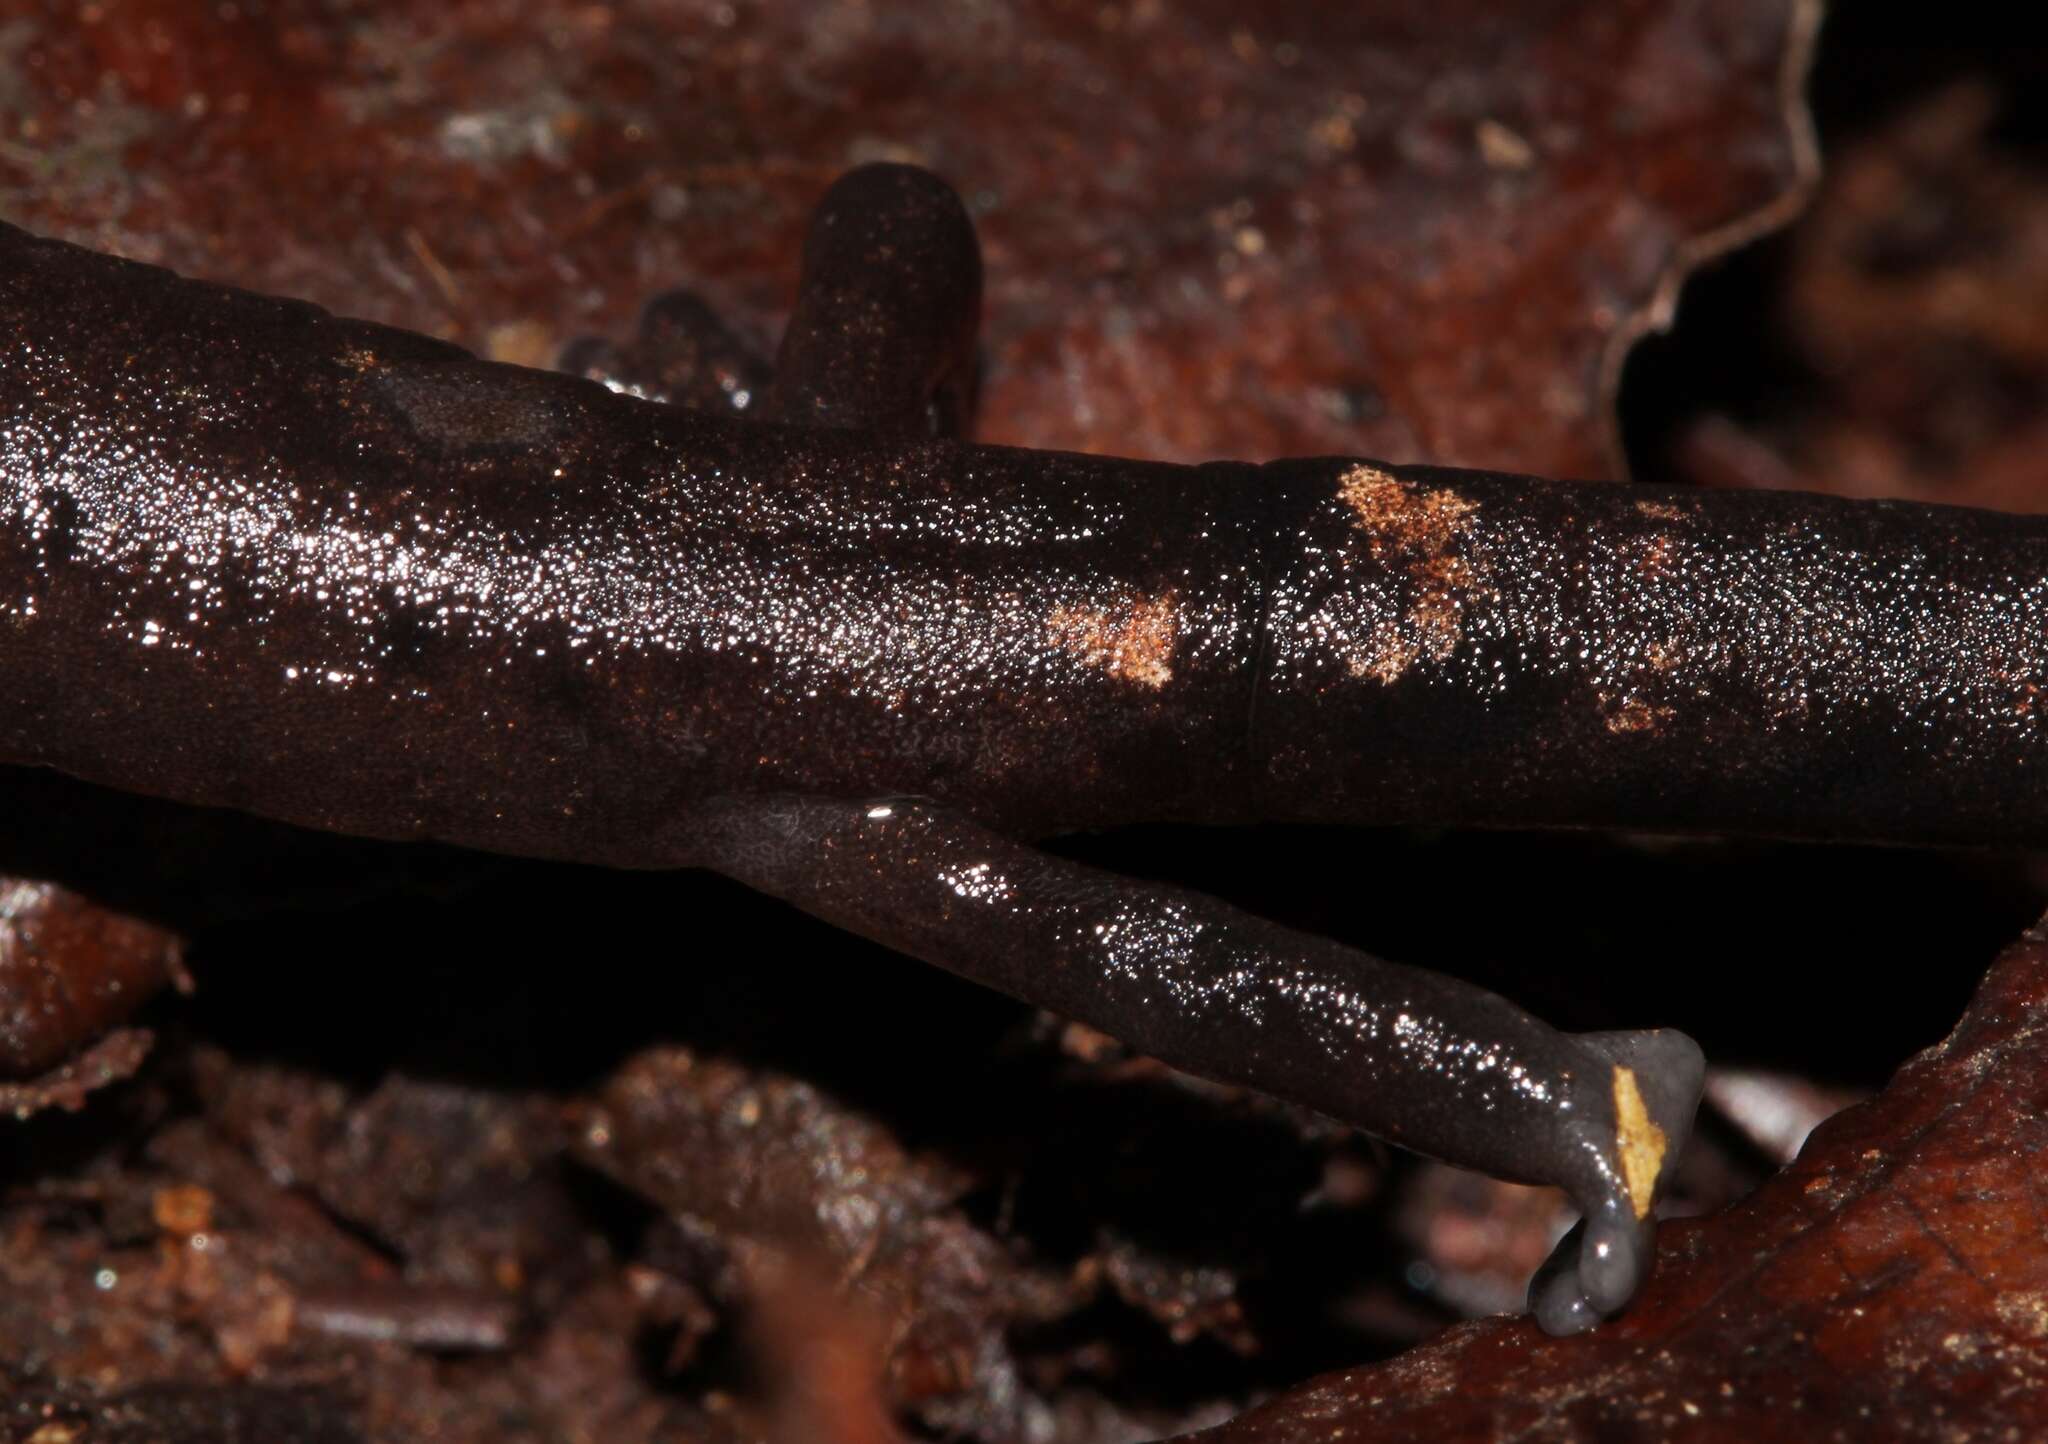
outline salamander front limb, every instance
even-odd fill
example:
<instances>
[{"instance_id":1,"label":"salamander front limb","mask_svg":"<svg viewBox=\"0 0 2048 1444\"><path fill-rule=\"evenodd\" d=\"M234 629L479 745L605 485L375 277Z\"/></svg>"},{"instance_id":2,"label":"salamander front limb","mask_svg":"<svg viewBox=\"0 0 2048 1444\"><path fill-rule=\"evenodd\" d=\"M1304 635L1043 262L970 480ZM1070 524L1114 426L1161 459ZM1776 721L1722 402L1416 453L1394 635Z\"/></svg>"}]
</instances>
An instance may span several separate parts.
<instances>
[{"instance_id":1,"label":"salamander front limb","mask_svg":"<svg viewBox=\"0 0 2048 1444\"><path fill-rule=\"evenodd\" d=\"M699 296L678 290L647 303L635 341L625 349L601 338L582 338L563 349L557 369L602 381L615 390L707 411L798 425L870 431L908 437L962 435L972 409L982 270L978 242L964 206L950 185L917 166L877 163L851 170L828 189L812 215L805 242L802 281L772 369L751 352Z\"/></svg>"},{"instance_id":2,"label":"salamander front limb","mask_svg":"<svg viewBox=\"0 0 2048 1444\"><path fill-rule=\"evenodd\" d=\"M802 284L776 361L775 376L763 413L765 419L910 436L960 435L972 404L981 281L979 246L968 214L954 190L930 172L900 164L871 164L849 172L830 187L813 214L805 243Z\"/></svg>"}]
</instances>

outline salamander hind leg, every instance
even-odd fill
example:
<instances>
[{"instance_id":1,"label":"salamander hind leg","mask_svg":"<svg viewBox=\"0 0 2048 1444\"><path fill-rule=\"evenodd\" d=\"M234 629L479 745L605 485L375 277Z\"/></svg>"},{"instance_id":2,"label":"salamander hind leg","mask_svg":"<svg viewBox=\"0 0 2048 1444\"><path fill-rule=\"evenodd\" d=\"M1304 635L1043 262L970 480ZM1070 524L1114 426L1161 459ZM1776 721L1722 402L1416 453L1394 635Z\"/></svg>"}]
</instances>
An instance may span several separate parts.
<instances>
[{"instance_id":1,"label":"salamander hind leg","mask_svg":"<svg viewBox=\"0 0 2048 1444\"><path fill-rule=\"evenodd\" d=\"M1016 842L939 803L910 797L851 800L787 796L726 799L690 819L696 860L838 925L1104 1031L1183 1070L1291 1099L1417 1151L1498 1176L1563 1186L1590 1220L1537 1295L1541 1320L1556 1333L1584 1327L1627 1304L1649 1271L1654 1204L1689 1131L1703 1071L1698 1047L1678 1032L1563 1034L1501 997L1444 974L1403 966L1242 912L1200 893L1108 873Z\"/></svg>"},{"instance_id":2,"label":"salamander hind leg","mask_svg":"<svg viewBox=\"0 0 2048 1444\"><path fill-rule=\"evenodd\" d=\"M1576 1099L1575 1117L1565 1126L1564 1139L1577 1155L1560 1180L1582 1211L1583 1217L1558 1245L1530 1285L1529 1303L1538 1322L1549 1334L1564 1335L1585 1330L1628 1304L1648 1275L1654 1243L1655 1209L1690 1133L1703 1084L1704 1057L1694 1040L1673 1029L1567 1035L1590 1056L1592 1078Z\"/></svg>"}]
</instances>

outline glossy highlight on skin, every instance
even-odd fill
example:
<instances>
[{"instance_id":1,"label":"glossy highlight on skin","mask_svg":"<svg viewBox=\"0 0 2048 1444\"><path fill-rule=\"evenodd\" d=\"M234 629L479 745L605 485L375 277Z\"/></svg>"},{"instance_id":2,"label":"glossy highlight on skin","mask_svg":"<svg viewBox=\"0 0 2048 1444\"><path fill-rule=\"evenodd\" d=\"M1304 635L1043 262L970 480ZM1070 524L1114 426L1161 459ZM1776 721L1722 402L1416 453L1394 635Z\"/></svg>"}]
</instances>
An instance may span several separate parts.
<instances>
[{"instance_id":1,"label":"glossy highlight on skin","mask_svg":"<svg viewBox=\"0 0 2048 1444\"><path fill-rule=\"evenodd\" d=\"M738 790L975 792L1030 830L1090 824L1136 806L1146 757L1179 753L1191 796L1242 723L1255 621L1248 505L1217 475L1201 493L1177 488L1173 532L1158 530L1165 486L1129 486L1129 464L1068 456L1023 467L1019 454L848 431L723 423L560 377L477 363L435 343L207 288L19 236L9 237L9 316L119 334L90 357L16 328L0 462L6 476L8 662L31 696L0 725L38 753L56 737L77 756L39 758L100 781L195 800L152 750L120 743L126 708L143 709L221 799L306 825L644 867L690 862L689 808L698 798ZM1133 709L1128 677L1070 639L1083 616L1114 628L1139 602L1173 639L1174 683ZM339 788L319 760L370 734L407 737ZM96 694L38 669L30 654L112 684Z\"/></svg>"},{"instance_id":2,"label":"glossy highlight on skin","mask_svg":"<svg viewBox=\"0 0 2048 1444\"><path fill-rule=\"evenodd\" d=\"M846 176L822 202L790 335L748 420L638 399L656 389L490 365L442 343L0 230L0 761L331 830L629 867L709 866L890 945L1108 1031L1179 1066L1295 1099L1449 1161L1566 1188L1588 1218L1535 1286L1543 1325L1569 1332L1623 1306L1649 1270L1654 1201L1682 1149L1701 1081L1698 1048L1674 1031L1564 1035L1484 991L1269 924L1199 895L1124 879L1037 852L1027 838L1140 820L1470 823L2031 844L2048 836L2039 693L2048 682L2048 523L1951 509L1573 483L1337 458L1191 467L963 444L980 264L958 199L922 171L877 165Z\"/></svg>"}]
</instances>

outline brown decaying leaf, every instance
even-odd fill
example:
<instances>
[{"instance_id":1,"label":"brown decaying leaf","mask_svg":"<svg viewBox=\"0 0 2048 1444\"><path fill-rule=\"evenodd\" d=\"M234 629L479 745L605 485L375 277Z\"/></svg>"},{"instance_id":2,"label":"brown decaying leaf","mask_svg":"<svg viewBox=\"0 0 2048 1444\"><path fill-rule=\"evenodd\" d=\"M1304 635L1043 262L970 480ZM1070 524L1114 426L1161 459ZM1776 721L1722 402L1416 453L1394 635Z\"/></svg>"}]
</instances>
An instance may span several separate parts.
<instances>
[{"instance_id":1,"label":"brown decaying leaf","mask_svg":"<svg viewBox=\"0 0 2048 1444\"><path fill-rule=\"evenodd\" d=\"M0 1117L20 1122L49 1108L77 1112L96 1091L134 1075L148 1056L154 1037L148 1029L117 1028L95 1039L74 1056L24 1082L0 1082Z\"/></svg>"},{"instance_id":2,"label":"brown decaying leaf","mask_svg":"<svg viewBox=\"0 0 2048 1444\"><path fill-rule=\"evenodd\" d=\"M0 150L0 212L21 224L223 280L445 334L504 359L540 363L574 334L619 334L648 295L687 283L759 336L780 331L807 209L835 174L865 159L919 160L967 195L988 252L982 438L1009 443L1195 460L1325 452L1591 476L1614 470L1604 417L1627 341L1666 316L1679 276L1699 259L1790 215L1815 163L1795 96L1818 0L1415 0L1365 6L1158 3L878 7L850 0L689 8L455 5L81 8L40 0L0 40L8 141Z\"/></svg>"},{"instance_id":3,"label":"brown decaying leaf","mask_svg":"<svg viewBox=\"0 0 2048 1444\"><path fill-rule=\"evenodd\" d=\"M580 1109L584 1158L667 1210L696 1222L746 1277L776 1280L764 1329L794 1327L793 1298L819 1294L818 1275L846 1294L845 1309L874 1317L889 1346L878 1352L889 1374L891 1403L921 1411L943 1426L969 1410L982 1428L999 1418L1005 1431L1022 1432L1018 1366L1005 1337L1008 1326L1070 1313L1084 1295L1059 1277L1021 1267L995 1238L974 1227L952 1207L967 1181L941 1163L912 1156L880 1126L802 1083L672 1049L634 1058L610 1080L593 1104ZM824 1338L841 1336L821 1323Z\"/></svg>"},{"instance_id":4,"label":"brown decaying leaf","mask_svg":"<svg viewBox=\"0 0 2048 1444\"><path fill-rule=\"evenodd\" d=\"M132 1073L141 1056L133 1047L60 1066L80 1039L91 1039L122 1022L167 984L190 991L183 965L184 939L158 925L117 912L69 889L52 884L0 875L0 1080L35 1080L24 1084L0 1082L0 1107L20 1117L54 1101L75 1108L90 1087Z\"/></svg>"}]
</instances>

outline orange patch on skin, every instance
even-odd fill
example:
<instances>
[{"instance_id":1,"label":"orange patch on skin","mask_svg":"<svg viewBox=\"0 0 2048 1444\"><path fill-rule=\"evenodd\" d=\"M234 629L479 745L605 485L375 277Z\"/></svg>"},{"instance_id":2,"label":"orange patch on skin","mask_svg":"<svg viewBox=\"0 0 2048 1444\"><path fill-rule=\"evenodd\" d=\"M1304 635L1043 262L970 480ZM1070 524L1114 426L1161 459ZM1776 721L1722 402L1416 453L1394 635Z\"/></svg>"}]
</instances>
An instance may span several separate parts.
<instances>
[{"instance_id":1,"label":"orange patch on skin","mask_svg":"<svg viewBox=\"0 0 2048 1444\"><path fill-rule=\"evenodd\" d=\"M1128 607L1114 611L1100 608L1058 607L1046 619L1050 643L1088 666L1157 691L1172 680L1171 664L1179 637L1172 595L1135 599Z\"/></svg>"},{"instance_id":2,"label":"orange patch on skin","mask_svg":"<svg viewBox=\"0 0 2048 1444\"><path fill-rule=\"evenodd\" d=\"M1357 676L1368 676L1383 684L1390 684L1398 679L1419 655L1417 648L1392 625L1375 627L1369 650L1349 658L1350 671Z\"/></svg>"},{"instance_id":3,"label":"orange patch on skin","mask_svg":"<svg viewBox=\"0 0 2048 1444\"><path fill-rule=\"evenodd\" d=\"M1468 531L1477 506L1449 489L1424 490L1376 468L1361 464L1352 467L1340 478L1339 497L1356 514L1358 527L1367 534L1374 557L1397 555L1442 556L1455 538Z\"/></svg>"},{"instance_id":4,"label":"orange patch on skin","mask_svg":"<svg viewBox=\"0 0 2048 1444\"><path fill-rule=\"evenodd\" d=\"M1605 720L1608 731L1618 734L1628 734L1653 730L1675 715L1675 709L1667 705L1654 705L1633 696L1616 700L1603 697L1608 706Z\"/></svg>"},{"instance_id":5,"label":"orange patch on skin","mask_svg":"<svg viewBox=\"0 0 2048 1444\"><path fill-rule=\"evenodd\" d=\"M1637 566L1642 573L1652 577L1668 573L1677 550L1676 544L1670 536L1660 534L1644 538L1634 545L1637 552Z\"/></svg>"},{"instance_id":6,"label":"orange patch on skin","mask_svg":"<svg viewBox=\"0 0 2048 1444\"><path fill-rule=\"evenodd\" d=\"M1414 572L1422 590L1408 613L1416 631L1419 654L1440 662L1450 656L1460 639L1462 610L1466 599L1480 589L1470 564L1460 557L1448 556L1415 566Z\"/></svg>"},{"instance_id":7,"label":"orange patch on skin","mask_svg":"<svg viewBox=\"0 0 2048 1444\"><path fill-rule=\"evenodd\" d=\"M1620 735L1654 731L1677 715L1677 707L1669 702L1651 700L1657 696L1676 696L1664 679L1677 670L1682 660L1681 644L1675 639L1648 643L1643 647L1639 665L1631 670L1632 674L1620 680L1627 690L1598 692L1598 702L1608 731Z\"/></svg>"},{"instance_id":8,"label":"orange patch on skin","mask_svg":"<svg viewBox=\"0 0 2048 1444\"><path fill-rule=\"evenodd\" d=\"M1477 505L1447 488L1426 489L1363 463L1347 470L1340 479L1338 497L1352 512L1375 560L1404 563L1416 590L1404 617L1375 625L1367 646L1348 661L1353 674L1392 684L1419 658L1442 662L1451 656L1461 639L1464 608L1472 601L1493 595L1478 564L1452 549L1471 529Z\"/></svg>"}]
</instances>

